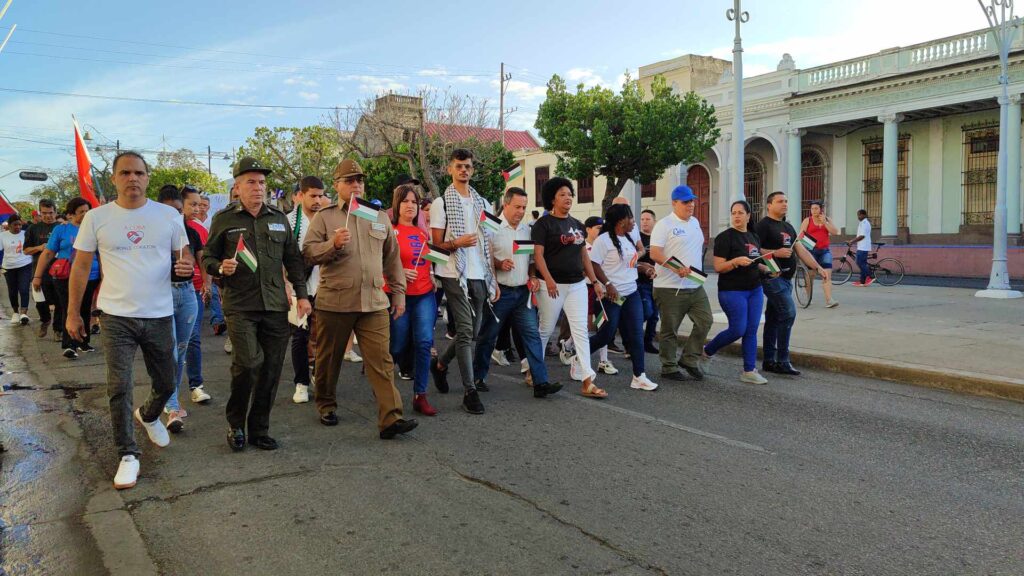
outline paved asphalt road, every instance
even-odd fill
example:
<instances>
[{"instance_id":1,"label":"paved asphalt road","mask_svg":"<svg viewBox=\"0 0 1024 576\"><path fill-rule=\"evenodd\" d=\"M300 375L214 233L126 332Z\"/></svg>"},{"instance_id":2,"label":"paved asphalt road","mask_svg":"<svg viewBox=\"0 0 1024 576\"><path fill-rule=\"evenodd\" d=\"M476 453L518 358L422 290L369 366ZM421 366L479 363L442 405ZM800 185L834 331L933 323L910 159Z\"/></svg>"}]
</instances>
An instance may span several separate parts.
<instances>
[{"instance_id":1,"label":"paved asphalt road","mask_svg":"<svg viewBox=\"0 0 1024 576\"><path fill-rule=\"evenodd\" d=\"M1024 574L1024 405L823 373L808 373L799 378L774 377L767 387L740 385L736 358L716 358L704 383L668 383L652 394L629 390L625 358L612 356L623 374L598 380L612 395L606 402L581 398L574 386L549 399L535 401L511 367L494 370L484 416L471 416L458 409L459 393L431 396L442 412L404 439L385 443L377 439L370 390L354 364L345 367L340 386L341 426L319 426L312 405L293 405L287 369L271 421L280 451L231 454L225 444L223 413L229 357L222 350L224 338L204 335L210 406L190 405L186 430L162 450L143 442L142 475L137 488L117 494L109 487L116 464L107 417L102 356L94 353L72 363L59 358L57 345L0 325L0 346L8 354L1 382L35 385L0 397L0 436L6 444L2 470L3 574L144 574L154 566L161 574L614 574L865 574ZM549 358L555 377L568 384L568 371ZM657 357L648 356L650 374L658 374ZM26 373L23 358L32 358L36 374ZM410 383L400 383L409 407Z\"/></svg>"}]
</instances>

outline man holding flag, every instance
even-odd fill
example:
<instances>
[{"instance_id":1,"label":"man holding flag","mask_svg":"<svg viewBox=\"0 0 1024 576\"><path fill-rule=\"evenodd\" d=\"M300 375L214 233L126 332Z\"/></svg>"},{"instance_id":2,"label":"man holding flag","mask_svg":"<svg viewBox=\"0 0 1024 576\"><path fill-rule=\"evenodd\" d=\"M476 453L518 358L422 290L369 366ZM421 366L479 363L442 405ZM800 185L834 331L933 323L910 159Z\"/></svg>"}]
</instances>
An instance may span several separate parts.
<instances>
[{"instance_id":1,"label":"man holding flag","mask_svg":"<svg viewBox=\"0 0 1024 576\"><path fill-rule=\"evenodd\" d=\"M283 268L297 298L296 311L301 318L311 312L306 286L305 267L297 242L284 213L266 202L266 177L271 171L254 158L244 157L235 165L234 176L239 200L217 213L212 221L209 239L204 252L203 267L212 276L222 278L222 300L233 350L231 373L231 390L225 411L229 425L227 441L233 451L243 451L247 442L263 450L275 450L279 445L269 434L269 416L274 402L291 330L288 320L290 303L285 290Z\"/></svg>"}]
</instances>

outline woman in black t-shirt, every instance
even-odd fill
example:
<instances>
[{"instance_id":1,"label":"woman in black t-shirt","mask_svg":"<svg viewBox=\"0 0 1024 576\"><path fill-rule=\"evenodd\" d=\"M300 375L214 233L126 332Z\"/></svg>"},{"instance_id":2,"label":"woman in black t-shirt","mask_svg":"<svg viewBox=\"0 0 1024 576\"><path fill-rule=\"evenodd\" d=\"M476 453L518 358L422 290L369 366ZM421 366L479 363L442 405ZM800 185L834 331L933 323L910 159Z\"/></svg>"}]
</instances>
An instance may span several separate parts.
<instances>
[{"instance_id":1,"label":"woman in black t-shirt","mask_svg":"<svg viewBox=\"0 0 1024 576\"><path fill-rule=\"evenodd\" d=\"M748 230L750 208L748 203L741 200L733 203L731 207L731 227L716 236L714 246L714 267L718 274L718 300L728 319L728 327L717 335L704 349L705 357L711 357L722 348L742 338L743 360L744 366L740 381L750 384L766 384L767 380L756 371L757 336L764 300L760 278L763 266L755 262L760 256L760 243L757 236Z\"/></svg>"},{"instance_id":2,"label":"woman in black t-shirt","mask_svg":"<svg viewBox=\"0 0 1024 576\"><path fill-rule=\"evenodd\" d=\"M585 227L569 214L574 196L572 182L564 178L556 177L545 182L542 192L543 205L548 212L534 223L530 235L535 245L535 266L545 285L538 293L539 323L543 351L546 347L561 313L565 312L570 328L576 352L571 364L571 370L583 383L582 394L587 397L606 398L608 393L593 384L596 374L591 367L588 325L588 293L584 277L593 281L596 296L602 299L605 295L604 286L597 281L585 245Z\"/></svg>"}]
</instances>

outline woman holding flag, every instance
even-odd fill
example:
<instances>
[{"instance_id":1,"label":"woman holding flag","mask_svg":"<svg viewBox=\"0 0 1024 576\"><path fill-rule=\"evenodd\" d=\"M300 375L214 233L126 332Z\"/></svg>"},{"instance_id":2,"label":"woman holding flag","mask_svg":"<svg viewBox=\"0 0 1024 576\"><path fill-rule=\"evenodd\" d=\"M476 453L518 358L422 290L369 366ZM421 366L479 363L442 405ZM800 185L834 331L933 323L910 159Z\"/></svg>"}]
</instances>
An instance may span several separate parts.
<instances>
[{"instance_id":1,"label":"woman holding flag","mask_svg":"<svg viewBox=\"0 0 1024 576\"><path fill-rule=\"evenodd\" d=\"M599 330L590 340L590 350L599 349L612 342L621 322L625 344L631 360L633 376L630 388L652 392L658 386L645 375L645 354L643 348L643 304L637 286L637 264L639 257L636 247L629 235L635 223L630 206L623 204L613 204L607 211L601 233L595 241L590 256L595 276L599 281L607 286L606 299L598 299L594 325ZM571 367L571 375L577 380L578 363L574 361Z\"/></svg>"},{"instance_id":2,"label":"woman holding flag","mask_svg":"<svg viewBox=\"0 0 1024 576\"><path fill-rule=\"evenodd\" d=\"M822 269L822 283L826 301L826 308L833 308L838 306L838 302L832 299L832 285L831 281L832 257L830 245L830 234L839 234L839 228L823 213L823 202L815 200L810 203L810 216L804 219L800 227L798 239L808 250ZM810 275L808 290L813 290L813 281L816 275L813 270Z\"/></svg>"},{"instance_id":3,"label":"woman holding flag","mask_svg":"<svg viewBox=\"0 0 1024 576\"><path fill-rule=\"evenodd\" d=\"M413 379L414 389L413 410L427 416L434 416L438 411L428 402L427 393L434 327L437 314L433 280L429 261L424 258L427 251L428 236L416 223L418 219L421 199L414 184L403 184L394 189L391 220L399 246L401 260L406 282L405 314L391 320L390 329L390 352L393 358L401 358L410 345L413 349ZM391 296L391 289L385 285L385 291Z\"/></svg>"}]
</instances>

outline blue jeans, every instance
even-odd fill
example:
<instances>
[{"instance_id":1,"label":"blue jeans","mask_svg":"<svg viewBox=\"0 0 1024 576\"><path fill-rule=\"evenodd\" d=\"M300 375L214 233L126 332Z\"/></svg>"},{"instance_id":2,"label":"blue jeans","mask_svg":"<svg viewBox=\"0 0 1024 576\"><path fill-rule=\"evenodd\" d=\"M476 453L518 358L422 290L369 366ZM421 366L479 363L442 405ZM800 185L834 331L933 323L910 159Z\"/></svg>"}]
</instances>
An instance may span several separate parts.
<instances>
[{"instance_id":1,"label":"blue jeans","mask_svg":"<svg viewBox=\"0 0 1024 576\"><path fill-rule=\"evenodd\" d=\"M643 341L645 348L651 346L657 333L657 326L659 318L659 311L654 302L653 295L653 283L642 283L638 282L638 288L643 306L645 327Z\"/></svg>"},{"instance_id":2,"label":"blue jeans","mask_svg":"<svg viewBox=\"0 0 1024 576\"><path fill-rule=\"evenodd\" d=\"M764 301L763 289L759 286L753 289L744 291L736 290L718 291L718 299L721 307L728 317L728 324L727 328L715 336L713 340L705 346L705 354L712 356L724 347L742 338L743 360L744 371L749 372L755 370L756 366L757 346L757 329L760 323L761 312Z\"/></svg>"},{"instance_id":3,"label":"blue jeans","mask_svg":"<svg viewBox=\"0 0 1024 576\"><path fill-rule=\"evenodd\" d=\"M790 362L789 342L796 315L796 309L794 301L791 280L780 277L765 280L762 285L767 302L763 335L763 358L766 363L773 362L786 363Z\"/></svg>"},{"instance_id":4,"label":"blue jeans","mask_svg":"<svg viewBox=\"0 0 1024 576\"><path fill-rule=\"evenodd\" d=\"M222 310L219 288L216 284L213 284L211 288L211 301L210 306L211 314L210 321L211 325L224 324L225 320Z\"/></svg>"},{"instance_id":5,"label":"blue jeans","mask_svg":"<svg viewBox=\"0 0 1024 576\"><path fill-rule=\"evenodd\" d=\"M859 269L860 277L860 282L863 284L870 275L869 270L868 259L869 251L858 250L856 253L856 261Z\"/></svg>"},{"instance_id":6,"label":"blue jeans","mask_svg":"<svg viewBox=\"0 0 1024 576\"><path fill-rule=\"evenodd\" d=\"M625 336L622 341L631 357L633 376L639 376L645 372L643 342L643 323L644 315L642 299L639 290L625 297L625 302L620 306L606 299L602 301L606 313L608 318L595 335L590 337L590 351L596 351L612 342L617 329L621 328Z\"/></svg>"},{"instance_id":7,"label":"blue jeans","mask_svg":"<svg viewBox=\"0 0 1024 576\"><path fill-rule=\"evenodd\" d=\"M190 390L199 387L203 385L201 351L201 336L202 320L204 316L204 303L200 292L195 292L197 304L197 310L196 317L189 340L186 356L186 369Z\"/></svg>"},{"instance_id":8,"label":"blue jeans","mask_svg":"<svg viewBox=\"0 0 1024 576\"><path fill-rule=\"evenodd\" d=\"M174 393L168 400L165 406L166 411L181 409L178 399L178 387L182 379L188 346L197 316L197 304L194 288L191 281L172 283L174 310L172 318L174 342L175 342L174 353L175 368L174 375Z\"/></svg>"},{"instance_id":9,"label":"blue jeans","mask_svg":"<svg viewBox=\"0 0 1024 576\"><path fill-rule=\"evenodd\" d=\"M491 358L500 330L506 323L511 322L514 329L522 339L532 378L536 384L549 383L539 331L538 313L536 309L527 306L530 301L530 292L526 286L514 287L501 285L500 299L493 305L493 315L490 309L485 308L482 323L475 350L473 367L475 378L479 380L485 380L489 372Z\"/></svg>"},{"instance_id":10,"label":"blue jeans","mask_svg":"<svg viewBox=\"0 0 1024 576\"><path fill-rule=\"evenodd\" d=\"M423 394L427 391L430 372L431 350L437 313L436 297L432 291L421 295L406 296L406 311L400 318L390 320L390 354L397 358L403 354L408 346L412 345L414 353L414 362L413 381L415 394Z\"/></svg>"}]
</instances>

